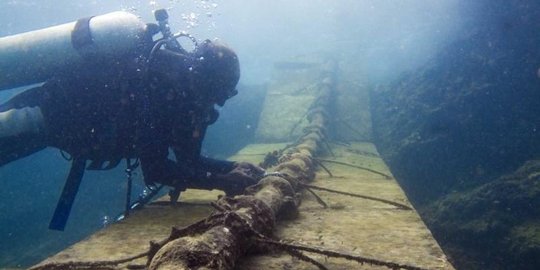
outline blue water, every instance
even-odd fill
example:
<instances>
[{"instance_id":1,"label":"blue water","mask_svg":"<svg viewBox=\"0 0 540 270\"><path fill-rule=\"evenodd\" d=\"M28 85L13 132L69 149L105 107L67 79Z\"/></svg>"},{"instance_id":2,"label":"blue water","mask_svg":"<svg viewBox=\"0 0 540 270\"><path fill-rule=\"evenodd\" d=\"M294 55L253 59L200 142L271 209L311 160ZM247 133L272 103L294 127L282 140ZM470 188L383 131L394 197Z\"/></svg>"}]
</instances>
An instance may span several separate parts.
<instances>
[{"instance_id":1,"label":"blue water","mask_svg":"<svg viewBox=\"0 0 540 270\"><path fill-rule=\"evenodd\" d=\"M264 85L269 83L274 62L296 56L322 52L340 59L356 59L357 69L363 72L362 77L368 77L373 86L396 80L405 74L409 74L430 60L440 49L463 36L470 25L482 15L482 5L463 0L335 0L274 0L221 0L204 1L186 0L151 1L61 0L21 1L0 1L0 36L6 36L68 22L84 17L120 10L133 12L147 22L153 22L152 11L158 8L168 8L173 31L185 30L199 39L220 39L234 49L240 57L242 75L239 87L240 93L221 110L221 118L208 132L203 152L214 157L226 157L250 142L257 124L257 116L264 98ZM109 171L86 173L65 232L49 231L47 227L69 168L69 162L65 161L57 149L47 149L38 153L0 168L0 267L24 267L37 262L102 227L120 213L124 208L126 182L123 165ZM134 197L144 190L140 173L136 171ZM15 91L2 91L0 95L0 102L6 101Z\"/></svg>"}]
</instances>

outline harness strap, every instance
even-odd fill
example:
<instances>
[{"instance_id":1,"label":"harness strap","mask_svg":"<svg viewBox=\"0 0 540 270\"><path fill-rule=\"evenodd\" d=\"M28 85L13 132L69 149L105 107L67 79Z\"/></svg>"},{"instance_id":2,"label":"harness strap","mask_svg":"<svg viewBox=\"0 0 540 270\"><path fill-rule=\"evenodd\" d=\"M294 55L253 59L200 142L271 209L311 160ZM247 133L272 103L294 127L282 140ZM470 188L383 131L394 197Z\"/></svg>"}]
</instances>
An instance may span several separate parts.
<instances>
[{"instance_id":1,"label":"harness strap","mask_svg":"<svg viewBox=\"0 0 540 270\"><path fill-rule=\"evenodd\" d=\"M67 178L59 200L52 218L49 225L49 229L54 230L63 231L69 217L71 209L82 180L86 164L86 160L79 158L74 158Z\"/></svg>"},{"instance_id":2,"label":"harness strap","mask_svg":"<svg viewBox=\"0 0 540 270\"><path fill-rule=\"evenodd\" d=\"M131 200L132 184L133 180L132 175L133 171L139 166L139 162L136 159L134 163L132 163L130 158L126 158L126 167L125 171L127 180L126 197L126 206L124 214L125 217L128 217L130 213L131 205Z\"/></svg>"},{"instance_id":3,"label":"harness strap","mask_svg":"<svg viewBox=\"0 0 540 270\"><path fill-rule=\"evenodd\" d=\"M93 44L93 40L92 35L90 29L90 20L94 17L92 16L90 17L82 18L77 21L71 34L71 40L73 48L79 51L86 46Z\"/></svg>"}]
</instances>

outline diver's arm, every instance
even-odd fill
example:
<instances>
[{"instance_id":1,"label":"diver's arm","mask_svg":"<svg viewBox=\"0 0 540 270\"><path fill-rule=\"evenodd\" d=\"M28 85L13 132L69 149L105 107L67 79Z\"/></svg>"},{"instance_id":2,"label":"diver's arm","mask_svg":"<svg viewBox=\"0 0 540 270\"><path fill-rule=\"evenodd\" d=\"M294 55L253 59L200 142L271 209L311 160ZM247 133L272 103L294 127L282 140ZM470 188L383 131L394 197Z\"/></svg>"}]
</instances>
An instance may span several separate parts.
<instances>
[{"instance_id":1,"label":"diver's arm","mask_svg":"<svg viewBox=\"0 0 540 270\"><path fill-rule=\"evenodd\" d=\"M174 161L165 157L166 158L141 158L141 167L143 172L145 183L148 185L154 185L158 183L173 187L184 188L189 187L189 183L193 182L196 179L206 178L206 173L199 171L192 167L186 166L185 163Z\"/></svg>"},{"instance_id":2,"label":"diver's arm","mask_svg":"<svg viewBox=\"0 0 540 270\"><path fill-rule=\"evenodd\" d=\"M229 172L235 167L236 162L226 160L222 160L210 158L205 156L200 156L199 161L199 165L202 169L212 173L221 173L221 174Z\"/></svg>"},{"instance_id":3,"label":"diver's arm","mask_svg":"<svg viewBox=\"0 0 540 270\"><path fill-rule=\"evenodd\" d=\"M233 170L236 163L231 161L219 160L206 157L200 156L200 143L195 140L184 140L191 142L186 144L172 146L176 161L174 161L168 158L168 147L165 145L158 145L154 139L154 143L146 146L140 155L141 165L144 175L145 183L150 185L155 183L159 183L176 187L189 187L209 189L216 188L214 184L216 175L225 174Z\"/></svg>"},{"instance_id":4,"label":"diver's arm","mask_svg":"<svg viewBox=\"0 0 540 270\"><path fill-rule=\"evenodd\" d=\"M149 133L139 132L139 158L141 162L141 167L143 171L144 178L146 185L154 185L155 183L159 183L170 186L180 186L186 181L195 177L196 173L193 167L187 162L178 162L178 156L176 161L169 159L169 143L162 139L161 132L152 129Z\"/></svg>"},{"instance_id":5,"label":"diver's arm","mask_svg":"<svg viewBox=\"0 0 540 270\"><path fill-rule=\"evenodd\" d=\"M194 169L193 174L195 178L191 179L186 179L186 187L205 189L219 189L224 191L229 195L241 194L246 187L257 183L259 179L263 176L265 172L262 168L247 162L235 162L231 161L214 159L200 155L200 143L193 142L181 151L178 148L174 150L179 166L182 162L185 164L191 164L188 166ZM191 153L191 157L185 155Z\"/></svg>"},{"instance_id":6,"label":"diver's arm","mask_svg":"<svg viewBox=\"0 0 540 270\"><path fill-rule=\"evenodd\" d=\"M193 144L189 147L181 148L173 147L173 152L175 153L176 161L177 165L186 167L190 169L190 174L191 178L195 178L199 179L212 177L210 176L218 174L223 174L231 171L234 167L236 163L232 161L223 160L215 159L200 155L197 149L188 149L197 146Z\"/></svg>"},{"instance_id":7,"label":"diver's arm","mask_svg":"<svg viewBox=\"0 0 540 270\"><path fill-rule=\"evenodd\" d=\"M182 130L183 134L179 132L176 134L182 134L183 140L176 140L172 148L175 155L176 159L179 164L185 164L195 170L195 176L201 177L207 175L223 174L229 172L234 168L235 162L224 160L220 160L211 158L201 155L202 144L206 131L206 126L201 125L193 130Z\"/></svg>"},{"instance_id":8,"label":"diver's arm","mask_svg":"<svg viewBox=\"0 0 540 270\"><path fill-rule=\"evenodd\" d=\"M206 189L219 189L224 191L229 195L241 193L245 187L255 184L260 177L264 174L264 170L255 165L244 162L235 162L210 158L201 155L202 142L206 131L206 127L217 119L217 113L207 121L198 125L196 124L187 129L183 128L178 128L174 133L178 136L173 141L172 148L175 155L178 166L185 166L191 169L191 178L185 178L185 183L186 187Z\"/></svg>"},{"instance_id":9,"label":"diver's arm","mask_svg":"<svg viewBox=\"0 0 540 270\"><path fill-rule=\"evenodd\" d=\"M183 164L192 164L189 169L192 169L190 177L183 177L181 184L177 185L182 190L186 188L206 189L209 190L216 189L223 190L228 195L234 195L241 194L247 186L253 185L257 183L259 178L264 175L264 170L258 166L245 162L237 162L214 159L202 156L199 156L196 162L191 162L195 159L189 159L182 162L182 158L175 163L179 166ZM183 151L179 156L182 156Z\"/></svg>"}]
</instances>

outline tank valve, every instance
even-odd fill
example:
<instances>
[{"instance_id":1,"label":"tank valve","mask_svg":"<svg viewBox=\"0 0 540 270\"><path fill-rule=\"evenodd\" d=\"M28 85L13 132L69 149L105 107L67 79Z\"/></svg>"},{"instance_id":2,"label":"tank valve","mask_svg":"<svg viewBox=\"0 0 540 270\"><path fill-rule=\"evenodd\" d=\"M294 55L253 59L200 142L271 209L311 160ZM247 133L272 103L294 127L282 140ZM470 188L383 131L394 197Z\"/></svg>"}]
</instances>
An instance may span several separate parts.
<instances>
[{"instance_id":1,"label":"tank valve","mask_svg":"<svg viewBox=\"0 0 540 270\"><path fill-rule=\"evenodd\" d=\"M159 9L154 11L154 16L155 18L158 23L161 34L162 32L163 38L167 40L165 47L170 50L178 51L182 51L183 50L181 46L178 41L174 38L170 29L169 23L168 21L169 17L168 12L164 9Z\"/></svg>"}]
</instances>

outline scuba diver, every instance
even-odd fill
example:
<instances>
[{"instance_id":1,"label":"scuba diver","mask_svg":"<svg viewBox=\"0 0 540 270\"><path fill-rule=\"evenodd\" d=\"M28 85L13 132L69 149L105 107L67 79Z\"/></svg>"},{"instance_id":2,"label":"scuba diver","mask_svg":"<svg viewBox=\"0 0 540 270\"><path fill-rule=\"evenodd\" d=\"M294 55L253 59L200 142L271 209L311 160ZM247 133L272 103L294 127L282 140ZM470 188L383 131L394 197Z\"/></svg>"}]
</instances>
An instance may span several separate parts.
<instances>
[{"instance_id":1,"label":"scuba diver","mask_svg":"<svg viewBox=\"0 0 540 270\"><path fill-rule=\"evenodd\" d=\"M255 184L265 170L250 163L210 159L201 155L201 146L208 126L216 121L218 113L214 106L223 106L227 100L237 94L236 86L240 76L239 62L236 53L226 46L207 40L198 44L189 52L183 49L167 27L166 14L161 13L161 18L156 14L159 24L147 24L144 33L138 38L139 42L136 49L114 57L88 54L76 66L55 73L40 86L21 92L0 106L0 166L32 154L48 147L58 148L67 159L71 160L72 166L50 228L63 230L75 195L85 170L106 170L116 167L124 158L130 171L140 164L146 185L155 189L157 184L173 187L171 198L176 201L180 192L188 188L211 189L221 189L229 195L241 193L245 187ZM77 21L76 29L86 30L91 26L90 18ZM77 34L74 29L71 37L74 42L90 33ZM163 39L154 42L152 37L161 31Z\"/></svg>"}]
</instances>

